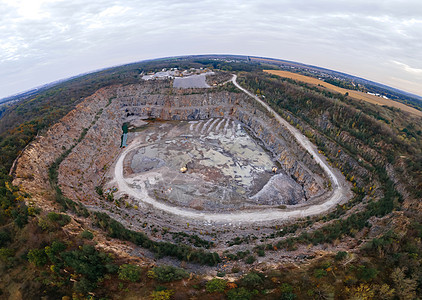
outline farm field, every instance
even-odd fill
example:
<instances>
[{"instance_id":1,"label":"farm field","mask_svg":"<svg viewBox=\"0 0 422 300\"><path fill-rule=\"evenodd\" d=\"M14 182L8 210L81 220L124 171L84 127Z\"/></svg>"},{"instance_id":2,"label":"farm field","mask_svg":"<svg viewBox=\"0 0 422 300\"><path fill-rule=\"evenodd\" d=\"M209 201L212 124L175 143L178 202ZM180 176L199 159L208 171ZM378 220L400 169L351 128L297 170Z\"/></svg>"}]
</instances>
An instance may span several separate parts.
<instances>
[{"instance_id":1,"label":"farm field","mask_svg":"<svg viewBox=\"0 0 422 300\"><path fill-rule=\"evenodd\" d=\"M304 82L309 84L318 85L322 86L328 90L343 94L348 93L350 97L358 100L362 100L373 104L390 106L391 107L398 108L404 111L411 113L420 117L422 117L422 111L413 108L401 103L391 100L386 99L376 96L357 91L342 88L325 82L321 80L315 78L294 73L286 71L276 70L263 70L265 72L282 77Z\"/></svg>"}]
</instances>

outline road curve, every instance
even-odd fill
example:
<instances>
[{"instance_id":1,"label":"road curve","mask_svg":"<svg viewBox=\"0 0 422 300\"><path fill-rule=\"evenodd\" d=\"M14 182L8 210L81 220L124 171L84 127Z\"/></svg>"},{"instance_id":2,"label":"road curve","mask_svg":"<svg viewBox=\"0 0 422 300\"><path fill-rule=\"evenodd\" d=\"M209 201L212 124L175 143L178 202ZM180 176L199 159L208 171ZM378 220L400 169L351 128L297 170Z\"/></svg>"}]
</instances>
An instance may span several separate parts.
<instances>
[{"instance_id":1,"label":"road curve","mask_svg":"<svg viewBox=\"0 0 422 300\"><path fill-rule=\"evenodd\" d=\"M326 173L332 182L332 193L324 202L313 205L297 207L292 206L282 210L277 208L267 209L258 209L241 211L224 213L209 213L199 212L194 210L184 209L166 204L158 201L148 195L144 187L136 190L130 187L129 183L130 179L125 179L123 175L123 161L128 152L133 149L143 145L137 144L133 144L126 148L117 160L114 172L114 179L118 186L119 192L127 194L142 202L150 204L155 208L188 219L192 219L200 221L220 223L248 223L265 222L279 220L290 220L323 213L340 203L347 200L350 194L350 189L344 178L332 169L323 156L319 154L315 146L298 130L282 118L267 104L260 99L243 88L236 82L237 76L233 75L232 81L235 86L243 92L257 101L283 126L296 138L299 144L311 154L316 161Z\"/></svg>"}]
</instances>

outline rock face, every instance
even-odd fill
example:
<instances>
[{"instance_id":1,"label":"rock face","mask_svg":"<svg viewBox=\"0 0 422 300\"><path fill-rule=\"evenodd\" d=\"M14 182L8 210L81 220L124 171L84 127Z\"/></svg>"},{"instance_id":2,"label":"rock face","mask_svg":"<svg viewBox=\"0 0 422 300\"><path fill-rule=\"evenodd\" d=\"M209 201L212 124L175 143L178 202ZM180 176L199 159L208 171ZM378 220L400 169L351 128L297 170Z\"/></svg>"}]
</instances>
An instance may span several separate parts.
<instances>
[{"instance_id":1,"label":"rock face","mask_svg":"<svg viewBox=\"0 0 422 300\"><path fill-rule=\"evenodd\" d=\"M15 167L11 172L14 177L13 184L21 186L24 190L32 195L32 199L41 207L48 210L54 203L48 201L51 193L51 188L48 177L48 169L53 162L76 142L84 128L88 127L95 119L96 114L106 105L110 96L113 92L113 88L106 88L98 91L81 103L73 110L54 125L42 136L38 136L35 140L27 146L15 163Z\"/></svg>"},{"instance_id":2,"label":"rock face","mask_svg":"<svg viewBox=\"0 0 422 300\"><path fill-rule=\"evenodd\" d=\"M292 205L300 203L303 196L303 194L295 188L296 182L289 176L285 174L277 174L271 178L267 184L256 194L251 198L259 203L263 202L268 205L276 205L283 204Z\"/></svg>"},{"instance_id":3,"label":"rock face","mask_svg":"<svg viewBox=\"0 0 422 300\"><path fill-rule=\"evenodd\" d=\"M309 154L300 147L290 133L272 118L256 103L244 94L211 89L174 90L168 81L147 81L142 83L123 86L113 86L99 90L93 95L87 98L59 122L50 128L44 136L37 137L35 141L29 145L18 160L14 174L14 184L22 186L25 190L33 195L33 199L39 204L45 202L45 196L50 189L48 181L48 168L70 145L77 144L73 150L61 164L59 170L59 183L66 197L89 204L98 203L99 199L95 191L95 187L103 184L107 175L107 171L113 164L120 152L120 141L123 123L129 120L152 119L165 121L172 120L206 120L212 118L224 118L240 122L260 144L264 146L278 162L284 174L271 177L271 183L265 189L265 197L257 193L254 198L263 197L268 205L277 202L272 200L276 196L285 198L284 204L294 204L308 201L327 192L324 187L325 175ZM161 162L151 160L136 168L146 168L150 165L153 167ZM77 141L84 129L88 129L84 138L79 142ZM303 187L300 192L292 188L295 184ZM136 135L129 132L128 144Z\"/></svg>"}]
</instances>

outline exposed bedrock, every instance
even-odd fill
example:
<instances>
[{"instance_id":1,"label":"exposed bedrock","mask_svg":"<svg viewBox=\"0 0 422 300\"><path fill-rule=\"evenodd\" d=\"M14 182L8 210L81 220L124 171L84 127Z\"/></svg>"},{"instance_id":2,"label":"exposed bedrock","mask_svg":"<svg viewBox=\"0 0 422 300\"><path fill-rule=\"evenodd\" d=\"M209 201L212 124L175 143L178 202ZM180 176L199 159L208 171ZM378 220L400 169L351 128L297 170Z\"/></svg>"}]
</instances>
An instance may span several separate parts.
<instances>
[{"instance_id":1,"label":"exposed bedrock","mask_svg":"<svg viewBox=\"0 0 422 300\"><path fill-rule=\"evenodd\" d=\"M13 184L21 186L21 188L32 195L32 200L37 203L40 207L47 208L51 207L51 202L46 201L51 192L51 188L48 177L48 170L50 166L60 155L74 144L80 136L82 131L94 121L97 114L100 110L106 106L110 98L115 92L114 88L105 88L99 90L79 104L70 112L57 123L51 127L41 136L37 136L34 141L27 146L15 163L15 167L11 169L11 174L14 178ZM81 166L72 166L77 170ZM91 136L95 130L90 130ZM78 163L84 163L84 160Z\"/></svg>"}]
</instances>

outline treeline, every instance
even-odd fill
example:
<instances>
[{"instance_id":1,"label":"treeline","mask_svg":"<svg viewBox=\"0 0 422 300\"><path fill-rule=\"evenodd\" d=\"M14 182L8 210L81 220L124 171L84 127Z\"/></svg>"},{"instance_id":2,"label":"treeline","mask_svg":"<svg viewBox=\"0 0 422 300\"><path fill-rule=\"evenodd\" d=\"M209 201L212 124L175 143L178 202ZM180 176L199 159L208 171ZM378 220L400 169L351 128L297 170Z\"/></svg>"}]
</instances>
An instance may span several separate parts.
<instances>
[{"instance_id":1,"label":"treeline","mask_svg":"<svg viewBox=\"0 0 422 300\"><path fill-rule=\"evenodd\" d=\"M127 229L120 223L113 219L105 213L96 212L93 214L94 224L108 233L110 237L129 241L135 244L151 251L159 258L166 256L173 257L183 261L197 263L205 265L213 266L221 262L221 260L217 252L206 252L202 250L192 248L184 244L175 244L167 242L157 242L150 239L143 233Z\"/></svg>"},{"instance_id":2,"label":"treeline","mask_svg":"<svg viewBox=\"0 0 422 300\"><path fill-rule=\"evenodd\" d=\"M250 72L260 70L264 69L263 68L260 63L256 62L238 61L233 61L231 62L218 59L219 60L211 59L197 59L193 61L207 67L211 67L215 69L220 69L220 70L233 72L234 71L241 71Z\"/></svg>"},{"instance_id":3,"label":"treeline","mask_svg":"<svg viewBox=\"0 0 422 300\"><path fill-rule=\"evenodd\" d=\"M343 80L336 79L332 78L324 78L324 81L333 85L343 88L353 90L359 90L359 88L355 85L354 85L350 82Z\"/></svg>"},{"instance_id":4,"label":"treeline","mask_svg":"<svg viewBox=\"0 0 422 300\"><path fill-rule=\"evenodd\" d=\"M310 233L304 232L296 237L290 237L277 243L277 247L292 250L296 247L296 243L305 244L311 244L316 245L324 243L330 243L341 239L345 236L349 236L354 237L356 233L360 231L365 227L370 227L369 219L374 216L383 217L388 214L391 213L401 199L400 195L394 188L394 183L388 180L384 183L383 188L385 195L377 201L371 201L366 208L359 212L352 214L346 218L335 220L331 224L325 225L321 228Z\"/></svg>"}]
</instances>

